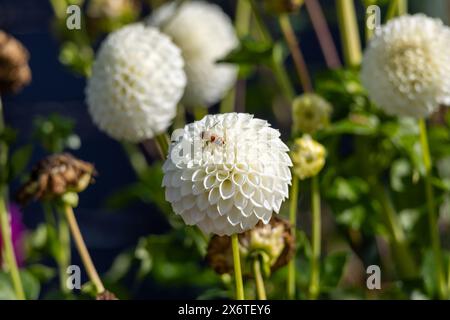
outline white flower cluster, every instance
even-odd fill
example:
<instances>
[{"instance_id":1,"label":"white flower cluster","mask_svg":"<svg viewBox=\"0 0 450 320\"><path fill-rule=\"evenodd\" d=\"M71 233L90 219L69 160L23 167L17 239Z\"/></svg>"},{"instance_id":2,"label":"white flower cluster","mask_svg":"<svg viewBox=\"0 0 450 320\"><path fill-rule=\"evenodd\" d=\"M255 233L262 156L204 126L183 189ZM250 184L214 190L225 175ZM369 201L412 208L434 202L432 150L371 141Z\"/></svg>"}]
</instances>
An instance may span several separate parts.
<instances>
[{"instance_id":1,"label":"white flower cluster","mask_svg":"<svg viewBox=\"0 0 450 320\"><path fill-rule=\"evenodd\" d=\"M450 105L450 29L438 19L430 18L422 14L402 16L392 20L377 30L366 51L363 59L361 75L362 81L368 92L371 99L389 115L410 116L417 118L426 117L436 110L440 104Z\"/></svg>"},{"instance_id":2,"label":"white flower cluster","mask_svg":"<svg viewBox=\"0 0 450 320\"><path fill-rule=\"evenodd\" d=\"M288 187L291 182L290 167L292 163L288 155L289 148L281 141L279 132L271 127L265 120L257 119L248 114L228 113L230 114L209 115L200 120L186 126L172 145L169 152L169 156L163 167L164 174L163 185L166 189L166 200L170 202L175 213L180 215L188 225L197 225L203 232L221 235L229 235L246 231L254 227L259 220L268 223L273 212L279 212L281 204L288 196ZM198 141L200 141L201 147L197 148Z\"/></svg>"},{"instance_id":3,"label":"white flower cluster","mask_svg":"<svg viewBox=\"0 0 450 320\"><path fill-rule=\"evenodd\" d=\"M182 102L189 107L210 106L218 102L235 83L238 69L233 65L222 63L216 63L219 59L223 58L239 44L232 22L219 6L202 1L191 1L182 3L179 7L173 2L163 6L154 12L148 21L152 25L160 27L162 32L168 35L181 50L186 64L185 69L188 81Z\"/></svg>"},{"instance_id":4,"label":"white flower cluster","mask_svg":"<svg viewBox=\"0 0 450 320\"><path fill-rule=\"evenodd\" d=\"M88 107L93 120L99 128L107 133L115 139L133 142L139 142L153 137L158 134L167 130L176 114L176 107L183 94L186 83L186 77L183 69L184 65L180 50L175 46L167 36L160 33L157 29L139 24L131 24L109 35L102 44L93 66L92 76L88 81L86 91Z\"/></svg>"}]
</instances>

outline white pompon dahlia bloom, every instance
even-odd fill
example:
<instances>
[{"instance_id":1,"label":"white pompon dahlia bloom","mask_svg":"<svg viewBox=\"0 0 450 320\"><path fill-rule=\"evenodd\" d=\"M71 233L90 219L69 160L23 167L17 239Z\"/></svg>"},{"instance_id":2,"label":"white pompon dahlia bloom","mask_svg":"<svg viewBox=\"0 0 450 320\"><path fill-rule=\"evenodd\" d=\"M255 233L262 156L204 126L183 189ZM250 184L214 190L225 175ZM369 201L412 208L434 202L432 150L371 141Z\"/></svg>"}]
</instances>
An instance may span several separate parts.
<instances>
[{"instance_id":1,"label":"white pompon dahlia bloom","mask_svg":"<svg viewBox=\"0 0 450 320\"><path fill-rule=\"evenodd\" d=\"M228 113L228 114L209 115L174 132L168 158L163 167L164 174L163 185L166 189L166 200L170 202L175 213L181 215L186 224L198 226L203 232L221 235L229 235L246 231L254 227L260 220L267 224L274 212L278 213L282 203L288 196L288 187L291 182L290 167L292 163L288 155L289 148L281 141L279 131L271 128L267 121L258 119L249 114Z\"/></svg>"},{"instance_id":2,"label":"white pompon dahlia bloom","mask_svg":"<svg viewBox=\"0 0 450 320\"><path fill-rule=\"evenodd\" d=\"M174 2L164 5L153 13L148 22L152 25L160 27L163 32L170 36L176 45L180 47L186 64L185 69L188 81L182 103L189 107L210 106L218 102L232 86L236 81L237 69L234 65L223 63L216 63L216 61L223 58L232 50L238 46L238 40L232 22L219 6L202 1L189 1L182 4L177 8Z\"/></svg>"},{"instance_id":3,"label":"white pompon dahlia bloom","mask_svg":"<svg viewBox=\"0 0 450 320\"><path fill-rule=\"evenodd\" d=\"M184 65L180 50L176 47L166 35L160 33L157 29L139 24L131 24L110 34L102 44L93 66L92 76L88 81L86 90L87 100L90 115L97 126L115 139L132 142L138 142L151 138L167 129L176 114L176 107L183 94L186 83L186 77L183 69Z\"/></svg>"},{"instance_id":4,"label":"white pompon dahlia bloom","mask_svg":"<svg viewBox=\"0 0 450 320\"><path fill-rule=\"evenodd\" d=\"M436 110L440 104L446 105L450 104L450 28L446 26L438 19L430 18L422 14L402 16L394 19L376 31L365 52L362 65L361 79L368 92L371 99L388 114L402 116L411 116L417 118L426 117Z\"/></svg>"}]
</instances>

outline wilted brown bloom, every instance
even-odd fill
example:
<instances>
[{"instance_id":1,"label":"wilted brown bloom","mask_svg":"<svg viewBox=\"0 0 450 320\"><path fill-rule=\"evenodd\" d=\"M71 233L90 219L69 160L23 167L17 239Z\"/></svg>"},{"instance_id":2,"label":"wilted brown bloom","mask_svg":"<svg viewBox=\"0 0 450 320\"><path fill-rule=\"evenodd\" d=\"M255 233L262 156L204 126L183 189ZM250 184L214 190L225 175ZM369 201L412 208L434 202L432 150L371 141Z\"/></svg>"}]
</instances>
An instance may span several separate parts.
<instances>
[{"instance_id":1,"label":"wilted brown bloom","mask_svg":"<svg viewBox=\"0 0 450 320\"><path fill-rule=\"evenodd\" d=\"M101 293L96 296L96 300L119 300L113 293L106 290L105 291Z\"/></svg>"},{"instance_id":2,"label":"wilted brown bloom","mask_svg":"<svg viewBox=\"0 0 450 320\"><path fill-rule=\"evenodd\" d=\"M294 237L291 232L290 224L284 220L274 216L267 225L260 221L254 228L243 233L239 234L240 252L244 262L254 259L254 254L264 253L268 259L268 263L272 272L287 264L292 257L294 252L295 244ZM229 273L233 272L233 263L231 243L231 238L227 236L219 236L215 235L210 240L207 252L207 260L214 270L219 274ZM245 266L250 264L244 263L244 274L249 274L251 269Z\"/></svg>"},{"instance_id":3,"label":"wilted brown bloom","mask_svg":"<svg viewBox=\"0 0 450 320\"><path fill-rule=\"evenodd\" d=\"M15 38L0 30L0 94L7 93L15 93L17 92L31 81L31 71L28 64L29 56L28 52L24 46Z\"/></svg>"},{"instance_id":4,"label":"wilted brown bloom","mask_svg":"<svg viewBox=\"0 0 450 320\"><path fill-rule=\"evenodd\" d=\"M67 192L80 192L87 188L88 185L93 182L93 177L96 173L93 165L78 159L67 153L62 153L49 156L40 161L32 170L29 181L21 188L17 194L17 201L24 205L33 199L38 200L46 200L55 198L61 196Z\"/></svg>"},{"instance_id":5,"label":"wilted brown bloom","mask_svg":"<svg viewBox=\"0 0 450 320\"><path fill-rule=\"evenodd\" d=\"M291 13L296 11L303 5L304 1L305 0L263 0L265 9L269 12L275 14Z\"/></svg>"}]
</instances>

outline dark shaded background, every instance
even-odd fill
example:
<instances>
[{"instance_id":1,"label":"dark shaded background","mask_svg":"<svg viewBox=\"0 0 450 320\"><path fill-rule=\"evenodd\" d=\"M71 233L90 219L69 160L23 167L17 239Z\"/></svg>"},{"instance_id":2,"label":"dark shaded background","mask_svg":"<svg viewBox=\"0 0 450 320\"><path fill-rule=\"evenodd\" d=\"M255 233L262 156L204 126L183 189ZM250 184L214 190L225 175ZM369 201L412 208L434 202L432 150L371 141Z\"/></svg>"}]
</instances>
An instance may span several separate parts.
<instances>
[{"instance_id":1,"label":"dark shaded background","mask_svg":"<svg viewBox=\"0 0 450 320\"><path fill-rule=\"evenodd\" d=\"M59 49L58 44L51 31L52 9L47 0L0 0L0 28L10 33L21 41L31 53L30 64L34 81L18 95L3 97L7 123L20 131L18 145L29 142L31 138L33 120L40 115L44 116L56 112L76 120L76 133L81 137L82 147L74 154L80 158L95 163L100 175L94 188L90 188L81 194L79 207L77 213L81 228L100 273L105 272L119 253L126 249L134 247L139 237L153 233L163 233L169 228L156 209L143 204L138 204L124 211L114 212L104 210L104 200L115 190L134 181L136 177L120 144L98 131L91 121L84 100L85 79L75 76L58 62ZM308 18L303 10L301 22L295 21L309 68L313 70L325 69L321 52ZM137 298L194 298L197 292L159 286L147 279L139 291ZM431 15L446 17L445 0L433 0L429 1L413 1L410 11L424 11ZM26 225L30 228L35 228L38 223L44 221L40 206L36 204L26 208L24 215ZM338 44L339 39L335 21L334 0L321 1ZM231 14L234 10L235 1L231 0L215 1ZM33 163L45 155L45 151L36 146L33 155ZM72 263L81 264L75 251ZM363 10L360 6L361 24L363 17ZM14 185L13 190L18 186Z\"/></svg>"}]
</instances>

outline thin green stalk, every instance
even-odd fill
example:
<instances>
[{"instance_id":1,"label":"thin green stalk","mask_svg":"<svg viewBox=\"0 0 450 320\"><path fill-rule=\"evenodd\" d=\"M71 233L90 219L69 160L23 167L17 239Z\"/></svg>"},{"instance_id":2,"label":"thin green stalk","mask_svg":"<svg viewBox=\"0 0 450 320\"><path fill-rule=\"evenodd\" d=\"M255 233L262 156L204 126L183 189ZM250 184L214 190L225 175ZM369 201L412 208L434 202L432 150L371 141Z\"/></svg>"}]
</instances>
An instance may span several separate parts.
<instances>
[{"instance_id":1,"label":"thin green stalk","mask_svg":"<svg viewBox=\"0 0 450 320\"><path fill-rule=\"evenodd\" d=\"M354 4L354 0L336 0L337 9L337 13L338 19L344 54L344 59L347 66L353 67L357 66L361 63L362 57L361 45L360 40L359 32L355 10Z\"/></svg>"},{"instance_id":2,"label":"thin green stalk","mask_svg":"<svg viewBox=\"0 0 450 320\"><path fill-rule=\"evenodd\" d=\"M283 59L283 55L280 47L276 46L274 49L272 68L275 78L282 92L284 97L290 102L294 101L295 96L295 92L292 86L288 75L285 69L282 59Z\"/></svg>"},{"instance_id":3,"label":"thin green stalk","mask_svg":"<svg viewBox=\"0 0 450 320\"><path fill-rule=\"evenodd\" d=\"M71 252L70 239L70 233L67 224L63 218L57 223L55 218L53 212L52 206L50 202L44 202L42 204L45 216L46 224L52 227L52 228L48 230L52 232L48 234L50 241L58 241L58 251L52 253L56 262L58 266L60 289L63 293L68 293L69 289L66 284L66 280L68 279L67 268L70 263ZM57 235L52 231L57 229Z\"/></svg>"},{"instance_id":4,"label":"thin green stalk","mask_svg":"<svg viewBox=\"0 0 450 320\"><path fill-rule=\"evenodd\" d=\"M279 16L279 23L285 39L287 43L292 56L297 73L304 92L311 92L313 91L311 79L302 53L300 48L299 43L291 24L289 16L290 15L284 14Z\"/></svg>"},{"instance_id":5,"label":"thin green stalk","mask_svg":"<svg viewBox=\"0 0 450 320\"><path fill-rule=\"evenodd\" d=\"M416 277L418 274L417 266L412 255L405 235L400 223L394 207L386 189L375 182L371 187L375 197L379 202L381 206L381 213L382 215L390 236L389 242L393 251L392 255L398 269L398 271L402 278L409 279Z\"/></svg>"},{"instance_id":6,"label":"thin green stalk","mask_svg":"<svg viewBox=\"0 0 450 320\"><path fill-rule=\"evenodd\" d=\"M246 36L249 33L251 21L251 6L248 0L238 0L237 3L236 11L235 26L236 32L239 38Z\"/></svg>"},{"instance_id":7,"label":"thin green stalk","mask_svg":"<svg viewBox=\"0 0 450 320\"><path fill-rule=\"evenodd\" d=\"M7 209L3 190L0 190L0 223L3 247L4 258L10 274L11 279L13 286L17 299L21 300L25 300L25 295L15 255L12 242L11 233L11 229L9 221L9 215Z\"/></svg>"},{"instance_id":8,"label":"thin green stalk","mask_svg":"<svg viewBox=\"0 0 450 320\"><path fill-rule=\"evenodd\" d=\"M66 281L68 277L67 270L70 264L71 258L71 251L70 230L66 220L62 216L58 222L58 238L60 246L59 253L58 262L60 285L62 292L69 292L69 288L67 286Z\"/></svg>"},{"instance_id":9,"label":"thin green stalk","mask_svg":"<svg viewBox=\"0 0 450 320\"><path fill-rule=\"evenodd\" d=\"M312 204L312 243L311 266L311 276L309 289L310 299L317 299L320 292L320 266L321 244L321 217L320 194L318 182L318 177L314 176L311 180Z\"/></svg>"},{"instance_id":10,"label":"thin green stalk","mask_svg":"<svg viewBox=\"0 0 450 320\"><path fill-rule=\"evenodd\" d=\"M272 43L273 41L269 31L265 24L263 19L259 11L259 10L258 6L254 0L247 0L249 3L251 7L256 23L256 25L264 41L269 42L267 43Z\"/></svg>"},{"instance_id":11,"label":"thin green stalk","mask_svg":"<svg viewBox=\"0 0 450 320\"><path fill-rule=\"evenodd\" d=\"M169 138L167 134L165 133L164 133L156 136L155 139L163 160L167 157L169 149Z\"/></svg>"},{"instance_id":12,"label":"thin green stalk","mask_svg":"<svg viewBox=\"0 0 450 320\"><path fill-rule=\"evenodd\" d=\"M2 184L6 184L7 179L7 175L8 169L7 171L8 153L8 147L7 143L0 139L0 188ZM3 112L3 106L1 96L0 99L0 136L4 131L6 126L5 125L4 117ZM3 194L5 197L7 192L6 192ZM5 189L1 191L6 191L6 190L6 186Z\"/></svg>"},{"instance_id":13,"label":"thin green stalk","mask_svg":"<svg viewBox=\"0 0 450 320\"><path fill-rule=\"evenodd\" d=\"M208 110L206 106L197 106L193 108L192 111L195 118L195 120L200 120L208 114Z\"/></svg>"},{"instance_id":14,"label":"thin green stalk","mask_svg":"<svg viewBox=\"0 0 450 320\"><path fill-rule=\"evenodd\" d=\"M177 108L177 114L173 122L173 128L177 129L180 128L184 127L184 126L186 123L186 110L184 106L180 103Z\"/></svg>"},{"instance_id":15,"label":"thin green stalk","mask_svg":"<svg viewBox=\"0 0 450 320\"><path fill-rule=\"evenodd\" d=\"M447 298L447 290L445 282L445 277L443 269L442 251L441 249L438 224L437 219L436 205L432 183L432 161L429 148L426 124L424 119L419 120L420 134L420 141L422 148L423 160L425 168L425 189L426 193L429 230L431 239L437 283L438 292L441 299Z\"/></svg>"},{"instance_id":16,"label":"thin green stalk","mask_svg":"<svg viewBox=\"0 0 450 320\"><path fill-rule=\"evenodd\" d=\"M239 300L244 300L244 291L242 275L241 266L239 247L239 245L238 234L233 234L231 237L232 249L233 255L234 271L235 275L236 295L236 299Z\"/></svg>"},{"instance_id":17,"label":"thin green stalk","mask_svg":"<svg viewBox=\"0 0 450 320\"><path fill-rule=\"evenodd\" d=\"M292 85L285 67L283 62L283 58L284 58L282 49L279 45L275 45L272 59L272 63L271 68L274 74L276 80L285 98L290 102L295 98L295 91ZM256 23L261 32L263 40L269 44L273 44L273 40L265 25L257 6L253 0L248 0L251 6L253 14L255 18Z\"/></svg>"},{"instance_id":18,"label":"thin green stalk","mask_svg":"<svg viewBox=\"0 0 450 320\"><path fill-rule=\"evenodd\" d=\"M291 226L291 234L295 237L296 233L297 215L297 211L299 191L299 180L296 175L293 175L292 182L290 198L290 202L289 219ZM295 299L296 293L296 256L294 251L293 255L288 265L287 286L287 293L288 299Z\"/></svg>"},{"instance_id":19,"label":"thin green stalk","mask_svg":"<svg viewBox=\"0 0 450 320\"><path fill-rule=\"evenodd\" d=\"M236 94L236 89L237 88L233 87L222 100L220 106L220 113L229 113L234 111L235 102Z\"/></svg>"},{"instance_id":20,"label":"thin green stalk","mask_svg":"<svg viewBox=\"0 0 450 320\"><path fill-rule=\"evenodd\" d=\"M74 214L73 209L70 205L66 204L64 206L64 212L77 248L78 252L85 267L86 272L90 280L94 286L97 294L102 294L105 290L104 286L102 282L94 265L85 243L80 230Z\"/></svg>"},{"instance_id":21,"label":"thin green stalk","mask_svg":"<svg viewBox=\"0 0 450 320\"><path fill-rule=\"evenodd\" d=\"M398 15L398 16L406 14L408 10L408 4L407 0L394 0L392 1L391 1L387 11L386 18L386 22Z\"/></svg>"},{"instance_id":22,"label":"thin green stalk","mask_svg":"<svg viewBox=\"0 0 450 320\"><path fill-rule=\"evenodd\" d=\"M261 263L259 257L255 257L253 260L253 273L255 280L256 289L257 297L258 300L267 300L267 298L265 289L264 280L261 271Z\"/></svg>"}]
</instances>

